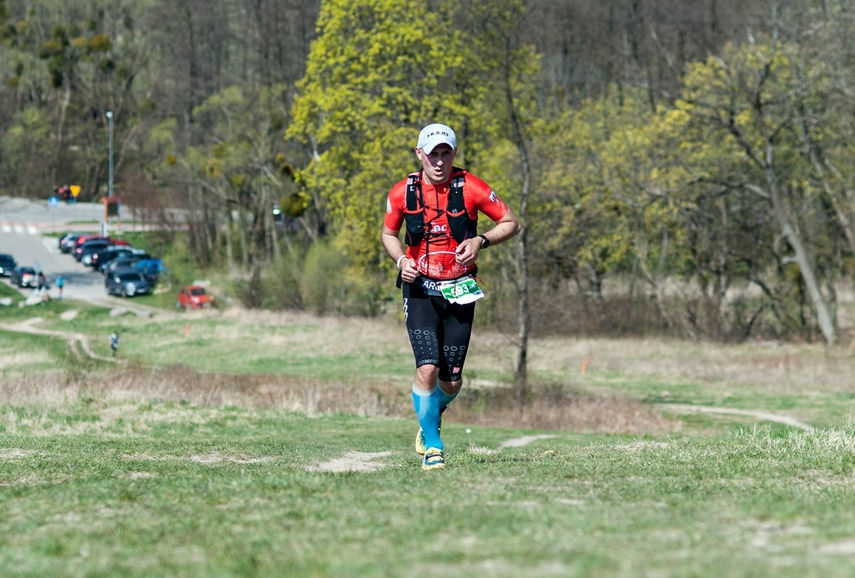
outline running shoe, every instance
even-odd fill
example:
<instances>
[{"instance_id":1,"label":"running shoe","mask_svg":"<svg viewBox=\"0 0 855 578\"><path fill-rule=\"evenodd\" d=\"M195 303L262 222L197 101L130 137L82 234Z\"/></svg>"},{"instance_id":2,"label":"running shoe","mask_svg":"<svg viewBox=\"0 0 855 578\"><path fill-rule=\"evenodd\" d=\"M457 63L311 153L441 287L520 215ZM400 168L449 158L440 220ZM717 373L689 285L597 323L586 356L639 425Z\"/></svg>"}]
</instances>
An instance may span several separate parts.
<instances>
[{"instance_id":1,"label":"running shoe","mask_svg":"<svg viewBox=\"0 0 855 578\"><path fill-rule=\"evenodd\" d=\"M435 448L429 448L424 455L422 462L422 469L427 470L443 468L445 464L444 462L443 451Z\"/></svg>"}]
</instances>

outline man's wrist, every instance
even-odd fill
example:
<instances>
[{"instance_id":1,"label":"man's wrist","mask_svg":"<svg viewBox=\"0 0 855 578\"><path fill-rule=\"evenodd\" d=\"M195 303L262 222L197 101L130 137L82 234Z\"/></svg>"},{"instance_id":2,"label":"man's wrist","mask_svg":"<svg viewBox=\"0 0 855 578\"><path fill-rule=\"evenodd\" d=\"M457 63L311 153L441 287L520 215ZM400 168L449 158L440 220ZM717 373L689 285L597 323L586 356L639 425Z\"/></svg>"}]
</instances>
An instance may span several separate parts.
<instances>
[{"instance_id":1,"label":"man's wrist","mask_svg":"<svg viewBox=\"0 0 855 578\"><path fill-rule=\"evenodd\" d=\"M479 235L479 236L481 240L481 249L485 249L489 247L491 242L490 241L484 234Z\"/></svg>"},{"instance_id":2,"label":"man's wrist","mask_svg":"<svg viewBox=\"0 0 855 578\"><path fill-rule=\"evenodd\" d=\"M403 254L397 259L396 264L397 267L400 271L401 267L401 263L404 258L406 258L406 254Z\"/></svg>"}]
</instances>

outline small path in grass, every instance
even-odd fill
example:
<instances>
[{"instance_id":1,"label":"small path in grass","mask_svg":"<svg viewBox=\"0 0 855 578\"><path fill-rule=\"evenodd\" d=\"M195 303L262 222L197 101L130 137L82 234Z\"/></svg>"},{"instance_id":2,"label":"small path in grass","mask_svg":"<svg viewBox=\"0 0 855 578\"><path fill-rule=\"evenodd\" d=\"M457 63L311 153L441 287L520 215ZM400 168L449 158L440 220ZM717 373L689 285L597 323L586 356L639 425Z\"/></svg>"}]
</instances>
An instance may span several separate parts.
<instances>
[{"instance_id":1,"label":"small path in grass","mask_svg":"<svg viewBox=\"0 0 855 578\"><path fill-rule=\"evenodd\" d=\"M705 406L698 406L679 404L661 404L660 407L679 413L696 413L719 414L739 415L751 417L761 421L768 421L782 424L807 431L815 431L814 427L789 416L772 413L760 410L752 410Z\"/></svg>"},{"instance_id":2,"label":"small path in grass","mask_svg":"<svg viewBox=\"0 0 855 578\"><path fill-rule=\"evenodd\" d=\"M125 362L109 357L101 356L92 350L89 343L89 339L82 333L51 330L34 327L35 324L41 322L43 318L37 317L22 321L7 327L8 330L31 334L46 335L60 337L66 339L72 352L79 361L82 361L82 356L84 355L92 359L110 362Z\"/></svg>"}]
</instances>

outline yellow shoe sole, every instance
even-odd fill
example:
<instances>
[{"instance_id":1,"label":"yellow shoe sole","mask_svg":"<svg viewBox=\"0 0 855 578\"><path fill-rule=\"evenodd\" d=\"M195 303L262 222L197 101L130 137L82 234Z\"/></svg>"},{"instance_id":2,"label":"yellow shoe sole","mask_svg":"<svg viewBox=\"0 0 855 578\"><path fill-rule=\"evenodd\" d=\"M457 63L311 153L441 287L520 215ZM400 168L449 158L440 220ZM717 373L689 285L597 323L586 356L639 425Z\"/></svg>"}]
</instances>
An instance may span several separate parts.
<instances>
[{"instance_id":1,"label":"yellow shoe sole","mask_svg":"<svg viewBox=\"0 0 855 578\"><path fill-rule=\"evenodd\" d=\"M431 448L427 450L422 462L422 470L429 470L443 468L445 465L443 452L435 448Z\"/></svg>"}]
</instances>

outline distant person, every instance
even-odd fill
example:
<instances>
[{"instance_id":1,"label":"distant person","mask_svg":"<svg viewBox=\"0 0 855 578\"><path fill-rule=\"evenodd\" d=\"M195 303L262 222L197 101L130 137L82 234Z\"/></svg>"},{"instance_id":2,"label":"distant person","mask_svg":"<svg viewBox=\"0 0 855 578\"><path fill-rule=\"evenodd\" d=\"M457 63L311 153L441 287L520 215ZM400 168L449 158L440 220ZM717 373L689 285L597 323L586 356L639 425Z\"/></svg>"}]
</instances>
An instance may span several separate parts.
<instances>
[{"instance_id":1,"label":"distant person","mask_svg":"<svg viewBox=\"0 0 855 578\"><path fill-rule=\"evenodd\" d=\"M404 318L415 359L415 375L412 390L415 413L420 426L415 443L416 452L422 456L422 468L428 470L445 467L443 444L440 436L441 414L460 391L463 366L470 340L476 300L484 296L476 276L476 260L481 251L511 238L520 231L519 221L510 209L484 181L465 170L452 166L458 149L454 131L446 125L432 124L421 130L414 152L422 168L396 184L389 192L381 238L384 249L399 269L398 286L402 288ZM496 223L494 228L479 236L476 228L479 211ZM405 225L405 248L398 237L402 226Z\"/></svg>"},{"instance_id":2,"label":"distant person","mask_svg":"<svg viewBox=\"0 0 855 578\"><path fill-rule=\"evenodd\" d=\"M56 277L56 283L58 290L58 299L62 300L62 296L64 284L64 277L60 275Z\"/></svg>"},{"instance_id":3,"label":"distant person","mask_svg":"<svg viewBox=\"0 0 855 578\"><path fill-rule=\"evenodd\" d=\"M45 276L43 272L39 272L37 276L37 289L40 293L41 292L46 288L47 284Z\"/></svg>"},{"instance_id":4,"label":"distant person","mask_svg":"<svg viewBox=\"0 0 855 578\"><path fill-rule=\"evenodd\" d=\"M117 353L119 341L119 335L118 331L115 331L110 334L109 338L110 344L112 351L112 356L115 357Z\"/></svg>"}]
</instances>

